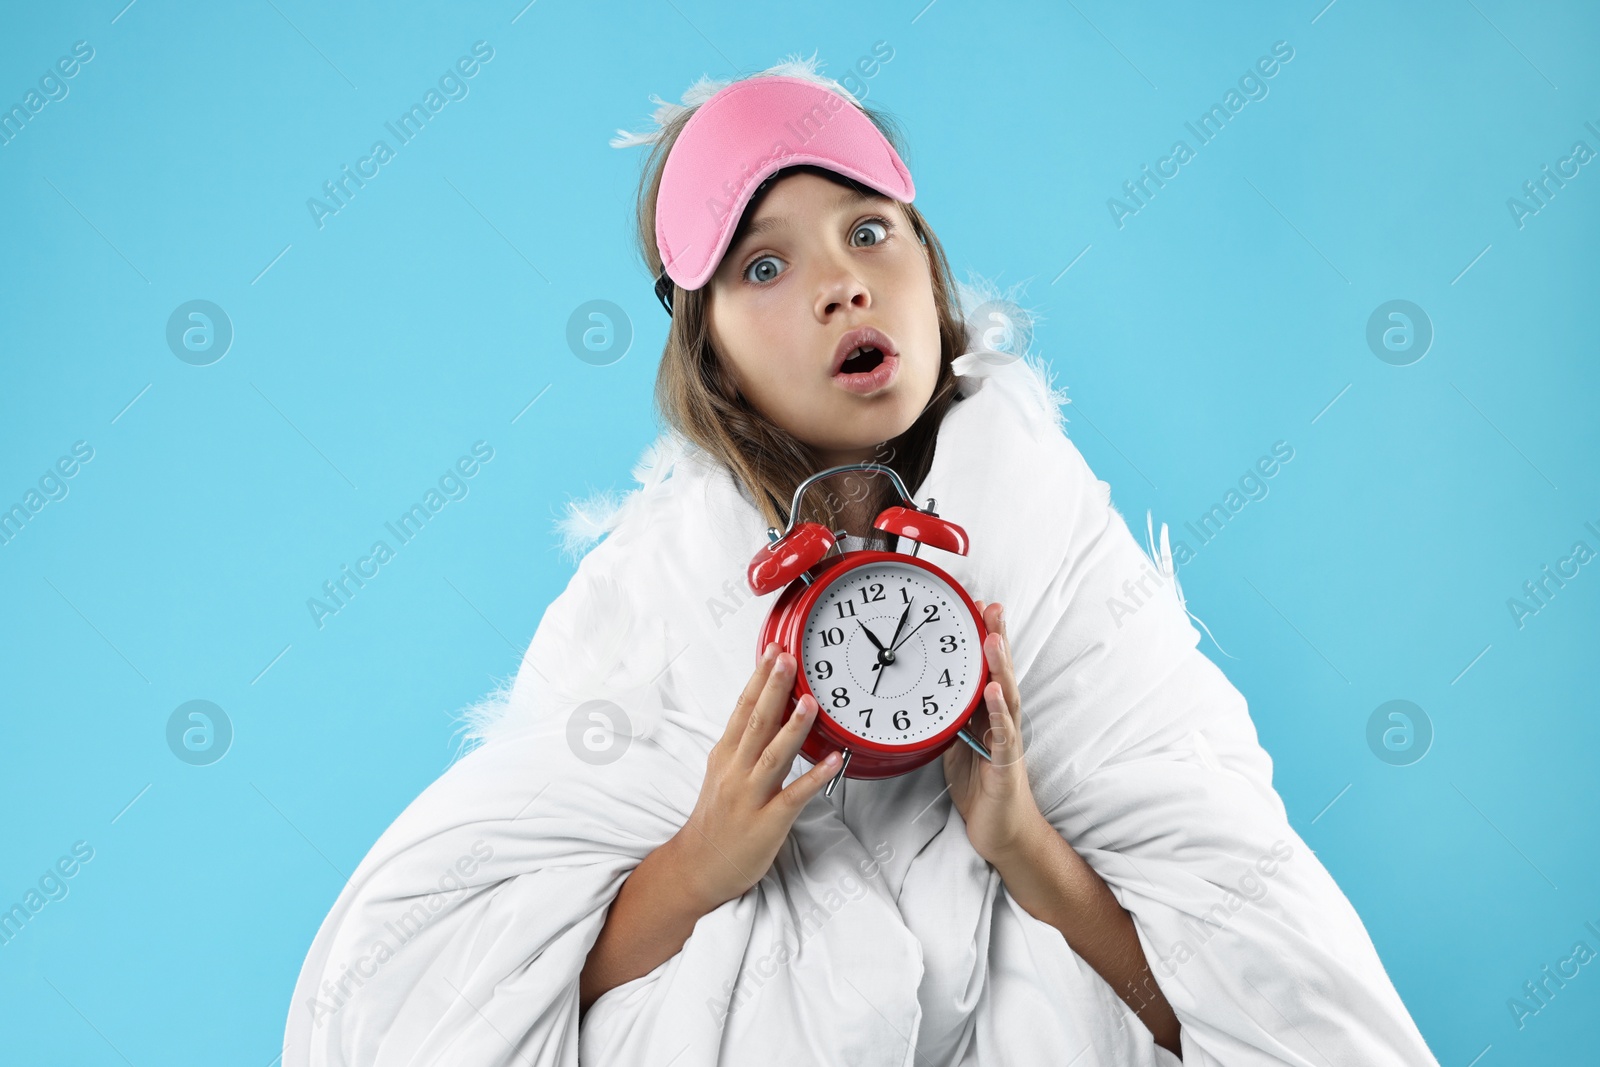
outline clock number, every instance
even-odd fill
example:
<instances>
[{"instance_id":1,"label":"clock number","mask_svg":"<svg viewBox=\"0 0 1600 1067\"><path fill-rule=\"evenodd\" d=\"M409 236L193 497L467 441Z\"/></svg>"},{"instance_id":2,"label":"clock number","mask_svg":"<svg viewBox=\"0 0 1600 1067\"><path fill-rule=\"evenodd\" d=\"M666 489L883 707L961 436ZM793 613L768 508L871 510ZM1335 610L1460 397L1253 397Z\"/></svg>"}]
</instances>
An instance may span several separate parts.
<instances>
[{"instance_id":1,"label":"clock number","mask_svg":"<svg viewBox=\"0 0 1600 1067\"><path fill-rule=\"evenodd\" d=\"M836 607L839 619L854 618L856 614L854 603L852 599L845 599L836 603ZM848 611L844 610L848 607Z\"/></svg>"},{"instance_id":2,"label":"clock number","mask_svg":"<svg viewBox=\"0 0 1600 1067\"><path fill-rule=\"evenodd\" d=\"M818 660L815 666L816 675L819 679L826 680L830 678L833 672L831 662L826 660ZM948 670L945 675L948 677Z\"/></svg>"},{"instance_id":3,"label":"clock number","mask_svg":"<svg viewBox=\"0 0 1600 1067\"><path fill-rule=\"evenodd\" d=\"M929 603L925 607L925 618L923 622L934 621L939 618L937 605Z\"/></svg>"},{"instance_id":4,"label":"clock number","mask_svg":"<svg viewBox=\"0 0 1600 1067\"><path fill-rule=\"evenodd\" d=\"M902 731L908 729L909 725L908 713L904 709L895 711L892 721L897 728Z\"/></svg>"},{"instance_id":5,"label":"clock number","mask_svg":"<svg viewBox=\"0 0 1600 1067\"><path fill-rule=\"evenodd\" d=\"M849 702L849 697L846 687L841 686L832 690L831 695L834 708L841 708L847 706Z\"/></svg>"},{"instance_id":6,"label":"clock number","mask_svg":"<svg viewBox=\"0 0 1600 1067\"><path fill-rule=\"evenodd\" d=\"M843 630L839 627L834 627L823 630L822 634L822 642L825 647L842 643L843 639Z\"/></svg>"},{"instance_id":7,"label":"clock number","mask_svg":"<svg viewBox=\"0 0 1600 1067\"><path fill-rule=\"evenodd\" d=\"M871 716L873 709L868 708L866 709L858 709L858 714L866 716L864 725L866 729L871 729Z\"/></svg>"},{"instance_id":8,"label":"clock number","mask_svg":"<svg viewBox=\"0 0 1600 1067\"><path fill-rule=\"evenodd\" d=\"M902 603L907 604L911 603L911 599L907 592L907 588L903 585L899 589L902 595Z\"/></svg>"},{"instance_id":9,"label":"clock number","mask_svg":"<svg viewBox=\"0 0 1600 1067\"><path fill-rule=\"evenodd\" d=\"M922 697L923 705L922 711L927 715L932 715L938 713L938 706L931 696L925 695Z\"/></svg>"},{"instance_id":10,"label":"clock number","mask_svg":"<svg viewBox=\"0 0 1600 1067\"><path fill-rule=\"evenodd\" d=\"M883 584L874 582L869 584L863 588L864 605L877 601L881 601L885 599L884 588ZM871 591L875 591L877 595L871 595Z\"/></svg>"},{"instance_id":11,"label":"clock number","mask_svg":"<svg viewBox=\"0 0 1600 1067\"><path fill-rule=\"evenodd\" d=\"M948 634L940 636L940 651L947 653L956 651L956 639L954 635Z\"/></svg>"},{"instance_id":12,"label":"clock number","mask_svg":"<svg viewBox=\"0 0 1600 1067\"><path fill-rule=\"evenodd\" d=\"M949 669L945 669L939 677L938 684L941 684L947 687L952 686Z\"/></svg>"}]
</instances>

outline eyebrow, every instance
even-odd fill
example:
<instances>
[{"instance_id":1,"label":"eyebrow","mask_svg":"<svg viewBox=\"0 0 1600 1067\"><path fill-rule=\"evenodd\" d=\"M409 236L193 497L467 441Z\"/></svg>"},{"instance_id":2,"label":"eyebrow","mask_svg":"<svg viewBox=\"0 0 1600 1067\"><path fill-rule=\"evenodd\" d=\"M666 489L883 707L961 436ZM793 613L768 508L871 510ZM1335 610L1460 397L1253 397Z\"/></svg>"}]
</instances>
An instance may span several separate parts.
<instances>
[{"instance_id":1,"label":"eyebrow","mask_svg":"<svg viewBox=\"0 0 1600 1067\"><path fill-rule=\"evenodd\" d=\"M730 246L730 250L743 247L749 241L764 234L787 228L793 220L788 216L766 216L752 222L744 233ZM839 211L853 204L865 201L890 201L889 197L874 191L862 191L846 188L835 200L832 206L834 211Z\"/></svg>"}]
</instances>

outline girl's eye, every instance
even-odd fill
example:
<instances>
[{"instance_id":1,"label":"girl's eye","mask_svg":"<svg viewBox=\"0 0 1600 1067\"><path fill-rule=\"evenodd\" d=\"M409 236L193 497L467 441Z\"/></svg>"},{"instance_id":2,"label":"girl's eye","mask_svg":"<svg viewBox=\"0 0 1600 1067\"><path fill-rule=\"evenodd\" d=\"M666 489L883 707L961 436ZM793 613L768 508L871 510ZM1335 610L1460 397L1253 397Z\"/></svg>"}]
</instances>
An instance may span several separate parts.
<instances>
[{"instance_id":1,"label":"girl's eye","mask_svg":"<svg viewBox=\"0 0 1600 1067\"><path fill-rule=\"evenodd\" d=\"M767 261L782 262L776 256L768 254L760 257L745 268L744 276L746 280L761 284L771 280L777 273L775 268L762 272L758 278L751 278L751 272Z\"/></svg>"},{"instance_id":2,"label":"girl's eye","mask_svg":"<svg viewBox=\"0 0 1600 1067\"><path fill-rule=\"evenodd\" d=\"M890 225L886 220L879 218L866 219L859 224L854 232L853 237L864 232L871 232L872 227L883 229L883 236L875 238L870 244L880 244L889 237Z\"/></svg>"}]
</instances>

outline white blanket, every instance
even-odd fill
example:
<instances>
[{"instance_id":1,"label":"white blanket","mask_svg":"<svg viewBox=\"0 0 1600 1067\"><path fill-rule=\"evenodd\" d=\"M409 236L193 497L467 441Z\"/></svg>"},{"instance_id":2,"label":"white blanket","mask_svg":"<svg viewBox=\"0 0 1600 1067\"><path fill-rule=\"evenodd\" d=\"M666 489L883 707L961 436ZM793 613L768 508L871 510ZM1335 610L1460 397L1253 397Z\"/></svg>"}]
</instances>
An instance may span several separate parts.
<instances>
[{"instance_id":1,"label":"white blanket","mask_svg":"<svg viewBox=\"0 0 1600 1067\"><path fill-rule=\"evenodd\" d=\"M481 744L454 764L395 820L358 867L316 935L293 995L283 1065L663 1065L1164 1065L1177 1062L1056 930L1023 911L970 844L936 761L899 779L850 781L806 807L768 874L749 892L702 917L679 955L601 997L579 1024L577 976L626 874L687 821L713 746L754 666L758 627L776 594L756 599L743 583L747 561L767 539L759 512L725 471L669 433L639 472L641 483L542 619L512 687L478 724ZM1133 914L1145 954L1182 1025L1182 1060L1189 1067L1280 1065L1387 1067L1436 1063L1392 985L1356 912L1288 821L1243 698L1199 648L1164 543L1147 557L1063 428L1057 395L1034 362L977 350L956 360L963 396L944 420L931 473L915 495L970 533L970 556L922 549L978 598L1005 604L1025 717L1026 760L1038 806Z\"/></svg>"}]
</instances>

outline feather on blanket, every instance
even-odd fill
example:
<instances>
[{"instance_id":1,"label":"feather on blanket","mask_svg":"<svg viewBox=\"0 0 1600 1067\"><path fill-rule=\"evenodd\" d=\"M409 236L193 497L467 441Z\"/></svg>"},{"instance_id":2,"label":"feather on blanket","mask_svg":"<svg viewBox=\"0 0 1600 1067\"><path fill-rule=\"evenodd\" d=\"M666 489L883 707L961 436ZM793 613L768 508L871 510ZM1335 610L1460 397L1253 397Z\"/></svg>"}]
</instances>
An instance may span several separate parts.
<instances>
[{"instance_id":1,"label":"feather on blanket","mask_svg":"<svg viewBox=\"0 0 1600 1067\"><path fill-rule=\"evenodd\" d=\"M744 490L701 451L655 454L649 485L632 496L542 619L508 695L477 731L480 741L397 817L363 860L316 934L292 997L284 1067L631 1064L989 1064L1164 1065L1178 1062L1055 930L1022 910L970 844L936 761L896 779L848 781L806 807L769 872L749 892L702 917L679 954L598 999L579 1025L578 975L623 879L688 819L714 745L754 664L758 627L771 602L743 586L746 563L765 539L765 523ZM977 597L1005 603L1024 711L1027 765L1040 810L1107 882L1135 921L1142 947L1182 1025L1182 1061L1190 1067L1435 1065L1355 911L1287 819L1243 697L1199 650L1166 552L1147 557L1063 428L1056 397L1033 361L978 349L956 360L962 396L941 425L932 470L917 492L971 534L970 556L922 550ZM1130 580L1147 595L1132 616L1113 617L1106 605Z\"/></svg>"}]
</instances>

